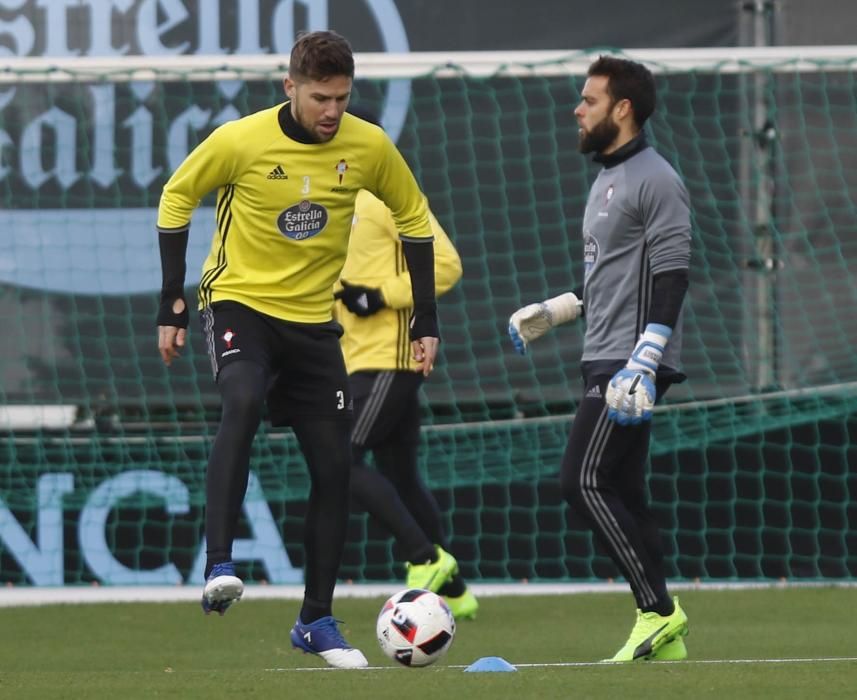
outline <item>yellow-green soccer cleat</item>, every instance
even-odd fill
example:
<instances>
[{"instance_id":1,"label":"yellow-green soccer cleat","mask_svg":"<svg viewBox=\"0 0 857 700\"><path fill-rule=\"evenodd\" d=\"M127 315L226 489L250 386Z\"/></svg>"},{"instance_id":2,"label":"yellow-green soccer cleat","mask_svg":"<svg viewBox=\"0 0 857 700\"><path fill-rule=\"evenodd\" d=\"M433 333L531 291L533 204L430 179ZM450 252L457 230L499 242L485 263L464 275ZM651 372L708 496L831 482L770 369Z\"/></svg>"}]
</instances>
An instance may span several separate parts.
<instances>
[{"instance_id":1,"label":"yellow-green soccer cleat","mask_svg":"<svg viewBox=\"0 0 857 700\"><path fill-rule=\"evenodd\" d=\"M627 642L609 661L616 662L626 662L649 659L667 643L688 634L688 620L676 596L674 600L675 610L670 616L661 616L654 612L644 613L637 609L637 621Z\"/></svg>"},{"instance_id":2,"label":"yellow-green soccer cleat","mask_svg":"<svg viewBox=\"0 0 857 700\"><path fill-rule=\"evenodd\" d=\"M443 597L453 615L456 621L467 619L476 620L479 605L475 596L469 589L465 589L463 594L457 597L445 596Z\"/></svg>"},{"instance_id":3,"label":"yellow-green soccer cleat","mask_svg":"<svg viewBox=\"0 0 857 700\"><path fill-rule=\"evenodd\" d=\"M678 637L673 640L664 644L657 651L653 653L649 660L656 661L681 661L686 659L688 655L686 646L682 637Z\"/></svg>"},{"instance_id":4,"label":"yellow-green soccer cleat","mask_svg":"<svg viewBox=\"0 0 857 700\"><path fill-rule=\"evenodd\" d=\"M406 563L406 585L410 588L416 588L428 590L435 593L458 572L458 565L454 557L440 547L436 545L437 560L433 562L429 561L423 564Z\"/></svg>"}]
</instances>

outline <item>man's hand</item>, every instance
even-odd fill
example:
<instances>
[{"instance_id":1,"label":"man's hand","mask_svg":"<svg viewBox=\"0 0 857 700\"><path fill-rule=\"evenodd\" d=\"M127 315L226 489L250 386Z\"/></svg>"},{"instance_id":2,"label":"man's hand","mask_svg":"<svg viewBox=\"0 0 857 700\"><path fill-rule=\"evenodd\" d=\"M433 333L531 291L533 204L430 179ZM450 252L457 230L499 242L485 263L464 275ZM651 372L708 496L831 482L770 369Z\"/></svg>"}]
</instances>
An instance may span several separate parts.
<instances>
[{"instance_id":1,"label":"man's hand","mask_svg":"<svg viewBox=\"0 0 857 700\"><path fill-rule=\"evenodd\" d=\"M427 377L433 370L440 342L436 306L428 308L415 309L410 321L409 335L412 342L412 355L419 365L418 369Z\"/></svg>"},{"instance_id":2,"label":"man's hand","mask_svg":"<svg viewBox=\"0 0 857 700\"><path fill-rule=\"evenodd\" d=\"M187 334L188 312L184 298L176 298L165 310L163 300L158 315L158 347L162 360L166 366L170 366L174 358L180 357L179 349L185 347Z\"/></svg>"},{"instance_id":3,"label":"man's hand","mask_svg":"<svg viewBox=\"0 0 857 700\"><path fill-rule=\"evenodd\" d=\"M569 292L549 299L542 302L530 304L521 308L512 314L509 320L508 332L516 352L522 355L526 354L528 343L539 338L556 325L575 320L581 315L582 303L574 293Z\"/></svg>"},{"instance_id":4,"label":"man's hand","mask_svg":"<svg viewBox=\"0 0 857 700\"><path fill-rule=\"evenodd\" d=\"M433 370L439 346L439 339L435 337L426 336L412 341L412 350L414 359L419 363L418 369L427 378Z\"/></svg>"},{"instance_id":5,"label":"man's hand","mask_svg":"<svg viewBox=\"0 0 857 700\"><path fill-rule=\"evenodd\" d=\"M656 393L652 375L644 371L638 371L625 368L615 374L608 384L605 399L608 409L608 418L620 425L635 425L651 419L653 407L655 403Z\"/></svg>"},{"instance_id":6,"label":"man's hand","mask_svg":"<svg viewBox=\"0 0 857 700\"><path fill-rule=\"evenodd\" d=\"M614 375L608 384L605 399L608 409L608 418L620 425L638 424L651 419L654 405L657 397L655 384L656 374L672 329L664 325L649 323L636 345L625 367Z\"/></svg>"},{"instance_id":7,"label":"man's hand","mask_svg":"<svg viewBox=\"0 0 857 700\"><path fill-rule=\"evenodd\" d=\"M343 303L350 312L360 317L367 317L376 313L387 306L379 289L350 284L343 280L341 280L342 288L334 294L334 299L341 299Z\"/></svg>"},{"instance_id":8,"label":"man's hand","mask_svg":"<svg viewBox=\"0 0 857 700\"><path fill-rule=\"evenodd\" d=\"M159 336L158 341L159 351L165 365L169 367L173 359L180 357L179 349L185 347L187 333L187 329L168 326L158 326L158 332Z\"/></svg>"}]
</instances>

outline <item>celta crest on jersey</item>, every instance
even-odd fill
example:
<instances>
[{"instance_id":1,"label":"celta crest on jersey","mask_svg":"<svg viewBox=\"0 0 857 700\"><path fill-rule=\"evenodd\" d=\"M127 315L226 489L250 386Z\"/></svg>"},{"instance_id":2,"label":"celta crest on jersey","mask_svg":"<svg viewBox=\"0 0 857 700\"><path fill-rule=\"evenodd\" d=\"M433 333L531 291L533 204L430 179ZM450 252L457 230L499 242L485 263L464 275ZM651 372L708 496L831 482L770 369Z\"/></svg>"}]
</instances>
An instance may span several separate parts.
<instances>
[{"instance_id":1,"label":"celta crest on jersey","mask_svg":"<svg viewBox=\"0 0 857 700\"><path fill-rule=\"evenodd\" d=\"M336 164L335 168L338 173L339 180L339 184L342 185L345 174L349 167L345 159L343 158Z\"/></svg>"},{"instance_id":2,"label":"celta crest on jersey","mask_svg":"<svg viewBox=\"0 0 857 700\"><path fill-rule=\"evenodd\" d=\"M315 236L325 228L329 218L327 210L324 206L305 199L281 212L277 219L277 226L281 233L292 240L301 241Z\"/></svg>"}]
</instances>

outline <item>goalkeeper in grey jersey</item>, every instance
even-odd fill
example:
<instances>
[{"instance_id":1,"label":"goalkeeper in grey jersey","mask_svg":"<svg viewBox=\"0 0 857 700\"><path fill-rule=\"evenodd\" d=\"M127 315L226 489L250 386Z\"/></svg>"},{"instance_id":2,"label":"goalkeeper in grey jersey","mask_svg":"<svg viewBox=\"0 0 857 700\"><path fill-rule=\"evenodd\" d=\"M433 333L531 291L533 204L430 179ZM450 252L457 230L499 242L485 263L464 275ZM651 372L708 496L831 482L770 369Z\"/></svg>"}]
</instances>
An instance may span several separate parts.
<instances>
[{"instance_id":1,"label":"goalkeeper in grey jersey","mask_svg":"<svg viewBox=\"0 0 857 700\"><path fill-rule=\"evenodd\" d=\"M573 422L561 467L561 485L564 499L584 517L630 585L637 603L637 619L627 643L610 660L686 659L687 615L667 591L660 534L647 502L645 473L651 430L652 408L672 383L684 380L680 364L682 316L681 309L688 285L691 231L688 193L675 171L646 141L643 126L655 107L655 84L649 69L630 60L602 56L591 65L575 115L579 126L580 152L595 154L595 160L603 166L590 191L583 219L584 283L582 293L569 292L519 309L510 317L509 334L518 353L554 326L586 316L586 329L582 359L583 395Z\"/></svg>"}]
</instances>

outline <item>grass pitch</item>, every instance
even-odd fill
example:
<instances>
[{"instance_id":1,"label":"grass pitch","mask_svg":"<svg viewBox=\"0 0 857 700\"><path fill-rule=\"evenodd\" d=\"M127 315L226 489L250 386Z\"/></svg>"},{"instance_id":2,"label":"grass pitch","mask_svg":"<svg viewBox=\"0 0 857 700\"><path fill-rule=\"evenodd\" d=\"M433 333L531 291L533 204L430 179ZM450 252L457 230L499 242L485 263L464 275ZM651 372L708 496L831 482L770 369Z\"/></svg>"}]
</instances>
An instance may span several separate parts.
<instances>
[{"instance_id":1,"label":"grass pitch","mask_svg":"<svg viewBox=\"0 0 857 700\"><path fill-rule=\"evenodd\" d=\"M322 659L291 650L288 634L299 608L296 601L253 600L253 589L223 617L205 617L196 604L92 604L0 609L0 698L168 698L216 700L220 698L370 698L499 700L503 698L684 697L772 698L855 697L857 684L857 590L844 588L803 588L732 591L689 591L679 595L690 620L689 661L619 665L594 663L612 654L624 641L635 619L631 594L483 597L478 621L461 623L449 654L435 665L421 670L394 667L381 652L374 638L374 621L383 599L339 599L334 607L348 640L364 652L373 668L361 671L327 670ZM464 673L463 668L484 656L499 656L518 666L517 673Z\"/></svg>"}]
</instances>

